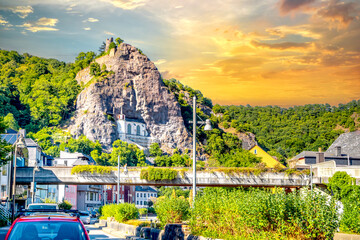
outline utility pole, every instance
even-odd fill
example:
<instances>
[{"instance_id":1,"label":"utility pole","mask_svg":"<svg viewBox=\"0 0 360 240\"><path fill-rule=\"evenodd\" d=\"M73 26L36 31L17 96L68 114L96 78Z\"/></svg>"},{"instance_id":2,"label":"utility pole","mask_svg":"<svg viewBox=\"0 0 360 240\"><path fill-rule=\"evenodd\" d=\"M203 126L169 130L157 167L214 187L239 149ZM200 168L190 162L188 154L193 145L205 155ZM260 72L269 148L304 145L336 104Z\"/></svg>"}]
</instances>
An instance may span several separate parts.
<instances>
[{"instance_id":1,"label":"utility pole","mask_svg":"<svg viewBox=\"0 0 360 240\"><path fill-rule=\"evenodd\" d=\"M197 126L196 119L196 96L194 96L193 99L193 187L192 191L193 195L193 201L195 201L196 193L196 124Z\"/></svg>"},{"instance_id":2,"label":"utility pole","mask_svg":"<svg viewBox=\"0 0 360 240\"><path fill-rule=\"evenodd\" d=\"M120 200L119 201L120 197L119 195L120 193L120 155L118 155L118 174L117 189L117 204L119 204Z\"/></svg>"}]
</instances>

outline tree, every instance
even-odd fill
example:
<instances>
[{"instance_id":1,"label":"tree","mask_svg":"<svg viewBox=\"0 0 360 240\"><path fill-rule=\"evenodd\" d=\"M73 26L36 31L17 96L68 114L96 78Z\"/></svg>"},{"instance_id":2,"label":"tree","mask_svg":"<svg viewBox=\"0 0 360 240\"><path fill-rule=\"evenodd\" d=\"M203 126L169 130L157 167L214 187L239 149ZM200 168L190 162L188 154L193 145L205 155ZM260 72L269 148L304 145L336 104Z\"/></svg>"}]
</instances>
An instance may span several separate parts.
<instances>
[{"instance_id":1,"label":"tree","mask_svg":"<svg viewBox=\"0 0 360 240\"><path fill-rule=\"evenodd\" d=\"M5 141L6 140L0 139L0 166L2 166L6 164L11 158L10 159L10 154L12 150L12 146ZM0 117L0 133L4 133L6 126L2 117Z\"/></svg>"},{"instance_id":2,"label":"tree","mask_svg":"<svg viewBox=\"0 0 360 240\"><path fill-rule=\"evenodd\" d=\"M152 143L150 146L149 150L150 154L150 156L154 157L161 156L163 153L158 143Z\"/></svg>"},{"instance_id":3,"label":"tree","mask_svg":"<svg viewBox=\"0 0 360 240\"><path fill-rule=\"evenodd\" d=\"M116 44L113 42L111 42L109 46L109 50L110 50L114 48L116 48Z\"/></svg>"},{"instance_id":4,"label":"tree","mask_svg":"<svg viewBox=\"0 0 360 240\"><path fill-rule=\"evenodd\" d=\"M348 192L349 188L348 190L347 187L353 185L354 179L355 178L353 178L345 172L336 172L330 179L329 177L329 182L327 186L329 191L333 194L335 198L340 200L342 199L342 195L348 195L343 193L343 192L346 188L346 192Z\"/></svg>"},{"instance_id":5,"label":"tree","mask_svg":"<svg viewBox=\"0 0 360 240\"><path fill-rule=\"evenodd\" d=\"M19 126L12 113L8 113L4 118L4 123L6 124L7 128L10 128L14 130L18 130L19 128Z\"/></svg>"},{"instance_id":6,"label":"tree","mask_svg":"<svg viewBox=\"0 0 360 240\"><path fill-rule=\"evenodd\" d=\"M128 165L126 166L141 166L145 165L145 155L143 151L142 151L136 146L120 140L116 140L113 144L113 149L110 155L111 155L111 159L109 160L109 164L113 166L117 166L118 162L118 156L120 156L120 163L122 166L126 164Z\"/></svg>"},{"instance_id":7,"label":"tree","mask_svg":"<svg viewBox=\"0 0 360 240\"><path fill-rule=\"evenodd\" d=\"M90 65L90 75L93 76L99 76L101 73L100 65L96 62L92 63Z\"/></svg>"},{"instance_id":8,"label":"tree","mask_svg":"<svg viewBox=\"0 0 360 240\"><path fill-rule=\"evenodd\" d=\"M106 43L104 42L102 42L101 46L100 46L98 51L99 51L100 54L104 52L106 47Z\"/></svg>"},{"instance_id":9,"label":"tree","mask_svg":"<svg viewBox=\"0 0 360 240\"><path fill-rule=\"evenodd\" d=\"M115 41L117 44L118 45L119 45L125 41L119 37L115 39Z\"/></svg>"}]
</instances>

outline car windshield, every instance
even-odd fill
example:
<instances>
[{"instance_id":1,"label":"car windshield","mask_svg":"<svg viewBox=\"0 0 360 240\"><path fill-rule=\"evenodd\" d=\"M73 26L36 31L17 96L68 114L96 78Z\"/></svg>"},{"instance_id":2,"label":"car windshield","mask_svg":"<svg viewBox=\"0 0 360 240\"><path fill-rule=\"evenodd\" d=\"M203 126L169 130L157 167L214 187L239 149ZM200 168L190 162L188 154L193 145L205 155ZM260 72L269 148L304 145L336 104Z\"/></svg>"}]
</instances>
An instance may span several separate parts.
<instances>
[{"instance_id":1,"label":"car windshield","mask_svg":"<svg viewBox=\"0 0 360 240\"><path fill-rule=\"evenodd\" d=\"M33 210L45 209L48 210L56 210L57 208L57 206L55 205L29 205L28 209Z\"/></svg>"},{"instance_id":2,"label":"car windshield","mask_svg":"<svg viewBox=\"0 0 360 240\"><path fill-rule=\"evenodd\" d=\"M44 239L49 240L49 239L58 240L86 240L86 236L84 230L79 222L72 222L50 221L41 221L37 222L20 222L16 223L9 236L8 240L40 240Z\"/></svg>"},{"instance_id":3,"label":"car windshield","mask_svg":"<svg viewBox=\"0 0 360 240\"><path fill-rule=\"evenodd\" d=\"M80 216L88 216L91 215L87 212L79 212Z\"/></svg>"}]
</instances>

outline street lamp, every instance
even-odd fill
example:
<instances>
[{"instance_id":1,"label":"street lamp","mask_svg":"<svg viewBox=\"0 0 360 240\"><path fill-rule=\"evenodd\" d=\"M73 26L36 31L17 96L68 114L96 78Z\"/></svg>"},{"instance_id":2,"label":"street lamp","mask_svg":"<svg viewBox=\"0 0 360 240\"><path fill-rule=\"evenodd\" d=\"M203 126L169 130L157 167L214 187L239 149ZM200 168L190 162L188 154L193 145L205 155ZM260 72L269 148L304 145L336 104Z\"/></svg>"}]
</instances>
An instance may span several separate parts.
<instances>
[{"instance_id":1,"label":"street lamp","mask_svg":"<svg viewBox=\"0 0 360 240\"><path fill-rule=\"evenodd\" d=\"M193 121L190 121L190 123L193 123L193 202L195 201L196 191L196 131L197 123L201 124L201 125L205 124L204 130L207 131L209 131L213 129L211 125L211 123L209 119L206 119L206 121L196 121L196 96L194 96L193 99Z\"/></svg>"},{"instance_id":2,"label":"street lamp","mask_svg":"<svg viewBox=\"0 0 360 240\"><path fill-rule=\"evenodd\" d=\"M35 185L35 175L36 171L40 171L39 166L38 168L37 162L35 166L33 169L33 179L31 188L32 190L32 203L36 202L35 201L36 186Z\"/></svg>"},{"instance_id":3,"label":"street lamp","mask_svg":"<svg viewBox=\"0 0 360 240\"><path fill-rule=\"evenodd\" d=\"M120 202L120 166L121 168L120 163L120 155L118 155L118 174L117 189L117 204L121 203ZM127 174L127 164L125 164L124 167L124 173Z\"/></svg>"},{"instance_id":4,"label":"street lamp","mask_svg":"<svg viewBox=\"0 0 360 240\"><path fill-rule=\"evenodd\" d=\"M14 144L15 146L13 162L13 175L12 194L12 202L13 200L12 209L12 222L14 222L15 214L15 204L16 186L16 169L17 153L18 149L22 149L26 147L22 134L20 134L19 139L18 137Z\"/></svg>"}]
</instances>

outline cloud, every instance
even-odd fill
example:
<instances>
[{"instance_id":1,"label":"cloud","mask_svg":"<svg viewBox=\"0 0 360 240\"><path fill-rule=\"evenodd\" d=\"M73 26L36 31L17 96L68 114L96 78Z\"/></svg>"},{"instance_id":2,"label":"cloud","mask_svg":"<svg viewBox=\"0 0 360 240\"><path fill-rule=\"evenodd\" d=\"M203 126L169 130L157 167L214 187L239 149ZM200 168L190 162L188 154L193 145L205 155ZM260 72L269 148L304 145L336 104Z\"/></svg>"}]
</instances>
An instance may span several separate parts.
<instances>
[{"instance_id":1,"label":"cloud","mask_svg":"<svg viewBox=\"0 0 360 240\"><path fill-rule=\"evenodd\" d=\"M86 28L83 29L87 31L91 30L91 28L90 27L86 27Z\"/></svg>"},{"instance_id":2,"label":"cloud","mask_svg":"<svg viewBox=\"0 0 360 240\"><path fill-rule=\"evenodd\" d=\"M17 7L12 7L6 8L16 14L21 18L25 18L31 13L33 13L33 8L30 6L15 6Z\"/></svg>"},{"instance_id":3,"label":"cloud","mask_svg":"<svg viewBox=\"0 0 360 240\"><path fill-rule=\"evenodd\" d=\"M0 15L0 25L7 27L11 27L12 26L4 17Z\"/></svg>"},{"instance_id":4,"label":"cloud","mask_svg":"<svg viewBox=\"0 0 360 240\"><path fill-rule=\"evenodd\" d=\"M155 65L159 65L163 64L167 62L166 59L160 59L154 62Z\"/></svg>"},{"instance_id":5,"label":"cloud","mask_svg":"<svg viewBox=\"0 0 360 240\"><path fill-rule=\"evenodd\" d=\"M114 36L115 34L111 32L107 31L104 31L104 34Z\"/></svg>"},{"instance_id":6,"label":"cloud","mask_svg":"<svg viewBox=\"0 0 360 240\"><path fill-rule=\"evenodd\" d=\"M267 32L271 35L280 36L278 37L283 38L289 35L298 35L304 37L315 39L317 39L321 38L321 34L318 33L312 30L312 26L309 24L301 24L303 25L288 26L284 25L266 29L266 33Z\"/></svg>"},{"instance_id":7,"label":"cloud","mask_svg":"<svg viewBox=\"0 0 360 240\"><path fill-rule=\"evenodd\" d=\"M289 42L275 43L269 44L271 43L263 43L253 40L251 43L252 46L257 47L272 49L280 50L295 49L305 49L310 47L312 43L308 42L301 43L293 42Z\"/></svg>"},{"instance_id":8,"label":"cloud","mask_svg":"<svg viewBox=\"0 0 360 240\"><path fill-rule=\"evenodd\" d=\"M57 31L59 30L53 27L57 25L58 19L50 18L46 18L44 17L39 19L35 22L28 22L21 25L18 27L23 27L27 30L31 32L48 31Z\"/></svg>"},{"instance_id":9,"label":"cloud","mask_svg":"<svg viewBox=\"0 0 360 240\"><path fill-rule=\"evenodd\" d=\"M55 26L58 21L58 19L51 18L47 18L43 17L44 18L41 18L37 21L35 23L36 25L45 26Z\"/></svg>"},{"instance_id":10,"label":"cloud","mask_svg":"<svg viewBox=\"0 0 360 240\"><path fill-rule=\"evenodd\" d=\"M317 12L317 15L325 19L326 20L333 22L338 22L342 25L339 26L347 27L356 17L355 16L360 13L360 11L356 11L357 4L353 2L347 2L349 3L341 2L336 0L332 0L327 6L321 9Z\"/></svg>"},{"instance_id":11,"label":"cloud","mask_svg":"<svg viewBox=\"0 0 360 240\"><path fill-rule=\"evenodd\" d=\"M142 6L146 4L147 0L101 0L101 1L109 3L118 8L121 8L127 10L131 10Z\"/></svg>"},{"instance_id":12,"label":"cloud","mask_svg":"<svg viewBox=\"0 0 360 240\"><path fill-rule=\"evenodd\" d=\"M89 18L83 21L84 22L93 22L91 23L96 22L97 22L100 20L93 18Z\"/></svg>"},{"instance_id":13,"label":"cloud","mask_svg":"<svg viewBox=\"0 0 360 240\"><path fill-rule=\"evenodd\" d=\"M279 4L280 12L280 13L284 15L292 11L295 11L300 9L306 6L311 4L312 3L316 1L314 0L281 0Z\"/></svg>"}]
</instances>

